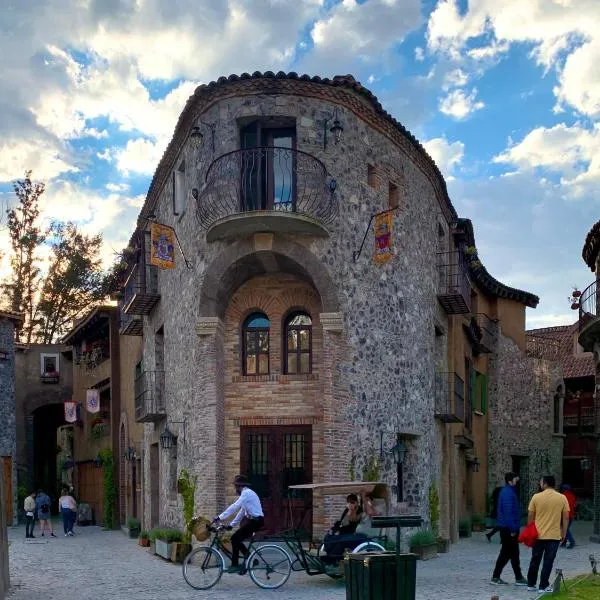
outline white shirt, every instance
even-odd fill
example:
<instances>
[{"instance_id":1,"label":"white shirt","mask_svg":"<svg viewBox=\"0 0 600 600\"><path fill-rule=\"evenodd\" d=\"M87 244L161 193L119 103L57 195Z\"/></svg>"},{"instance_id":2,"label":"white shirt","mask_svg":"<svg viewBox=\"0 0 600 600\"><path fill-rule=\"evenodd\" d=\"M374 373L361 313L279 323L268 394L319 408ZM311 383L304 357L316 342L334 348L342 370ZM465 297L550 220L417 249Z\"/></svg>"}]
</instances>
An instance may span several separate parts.
<instances>
[{"instance_id":1,"label":"white shirt","mask_svg":"<svg viewBox=\"0 0 600 600\"><path fill-rule=\"evenodd\" d=\"M253 518L260 517L264 517L260 500L256 493L248 487L244 487L238 499L219 515L219 520L225 520L237 511L239 511L231 523L231 526L237 526L244 517Z\"/></svg>"}]
</instances>

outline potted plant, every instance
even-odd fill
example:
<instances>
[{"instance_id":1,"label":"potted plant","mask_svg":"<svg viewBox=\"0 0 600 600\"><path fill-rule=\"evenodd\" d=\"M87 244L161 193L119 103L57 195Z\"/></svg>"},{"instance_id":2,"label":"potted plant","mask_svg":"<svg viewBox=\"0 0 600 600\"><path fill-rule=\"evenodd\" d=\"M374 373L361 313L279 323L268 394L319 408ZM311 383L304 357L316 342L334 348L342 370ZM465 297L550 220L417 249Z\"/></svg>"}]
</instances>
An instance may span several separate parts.
<instances>
[{"instance_id":1,"label":"potted plant","mask_svg":"<svg viewBox=\"0 0 600 600\"><path fill-rule=\"evenodd\" d=\"M160 529L155 527L155 528L150 529L148 533L149 545L149 551L151 554L155 554L156 552L155 546L157 533Z\"/></svg>"},{"instance_id":2,"label":"potted plant","mask_svg":"<svg viewBox=\"0 0 600 600\"><path fill-rule=\"evenodd\" d=\"M437 541L436 537L430 529L421 529L410 538L410 551L418 556L422 560L426 560L433 558L437 555Z\"/></svg>"},{"instance_id":3,"label":"potted plant","mask_svg":"<svg viewBox=\"0 0 600 600\"><path fill-rule=\"evenodd\" d=\"M138 544L143 547L149 547L150 545L149 535L148 531L144 530L142 530L139 535L138 540Z\"/></svg>"},{"instance_id":4,"label":"potted plant","mask_svg":"<svg viewBox=\"0 0 600 600\"><path fill-rule=\"evenodd\" d=\"M459 521L459 537L464 538L471 537L471 530L472 532L471 524L471 520L468 518L464 518Z\"/></svg>"},{"instance_id":5,"label":"potted plant","mask_svg":"<svg viewBox=\"0 0 600 600\"><path fill-rule=\"evenodd\" d=\"M137 539L140 534L141 527L141 523L139 519L134 517L129 517L127 520L127 525L129 533L129 537L132 539Z\"/></svg>"},{"instance_id":6,"label":"potted plant","mask_svg":"<svg viewBox=\"0 0 600 600\"><path fill-rule=\"evenodd\" d=\"M182 532L176 529L170 529L167 528L163 529L158 529L156 536L156 553L167 560L171 560L172 544L174 542L180 542L183 540L183 536Z\"/></svg>"},{"instance_id":7,"label":"potted plant","mask_svg":"<svg viewBox=\"0 0 600 600\"><path fill-rule=\"evenodd\" d=\"M440 553L448 553L450 548L450 540L439 536L437 538L437 552Z\"/></svg>"},{"instance_id":8,"label":"potted plant","mask_svg":"<svg viewBox=\"0 0 600 600\"><path fill-rule=\"evenodd\" d=\"M437 553L447 553L449 550L450 541L440 536L439 531L440 507L440 502L436 484L432 484L429 489L428 497L429 505L429 516L431 529L437 540Z\"/></svg>"},{"instance_id":9,"label":"potted plant","mask_svg":"<svg viewBox=\"0 0 600 600\"><path fill-rule=\"evenodd\" d=\"M478 532L482 532L485 531L485 520L484 516L479 514L474 514L471 521L472 525L472 531Z\"/></svg>"}]
</instances>

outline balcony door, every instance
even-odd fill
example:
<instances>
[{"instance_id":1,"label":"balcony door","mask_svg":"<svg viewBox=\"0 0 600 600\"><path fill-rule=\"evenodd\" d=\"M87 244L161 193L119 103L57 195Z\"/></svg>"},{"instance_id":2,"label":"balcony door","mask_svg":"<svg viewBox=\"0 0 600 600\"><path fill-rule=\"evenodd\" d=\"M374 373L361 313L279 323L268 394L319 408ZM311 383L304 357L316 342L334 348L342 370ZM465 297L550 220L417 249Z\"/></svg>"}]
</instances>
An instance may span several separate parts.
<instances>
[{"instance_id":1,"label":"balcony door","mask_svg":"<svg viewBox=\"0 0 600 600\"><path fill-rule=\"evenodd\" d=\"M296 210L296 164L295 160L296 138L295 127L269 127L257 121L241 129L241 140L242 146L241 159L242 211L269 210L292 212Z\"/></svg>"}]
</instances>

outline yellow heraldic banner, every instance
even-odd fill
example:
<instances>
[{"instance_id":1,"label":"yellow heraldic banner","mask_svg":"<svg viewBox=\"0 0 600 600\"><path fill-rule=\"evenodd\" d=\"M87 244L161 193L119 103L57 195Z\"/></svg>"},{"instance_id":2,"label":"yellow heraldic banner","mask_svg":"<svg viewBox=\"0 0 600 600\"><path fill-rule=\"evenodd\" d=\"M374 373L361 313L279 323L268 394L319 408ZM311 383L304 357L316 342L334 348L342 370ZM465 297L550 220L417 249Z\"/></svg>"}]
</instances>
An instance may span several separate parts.
<instances>
[{"instance_id":1,"label":"yellow heraldic banner","mask_svg":"<svg viewBox=\"0 0 600 600\"><path fill-rule=\"evenodd\" d=\"M382 264L386 262L391 258L393 253L392 242L393 218L393 214L391 211L376 215L374 221L374 232L375 242L374 261L378 264Z\"/></svg>"},{"instance_id":2,"label":"yellow heraldic banner","mask_svg":"<svg viewBox=\"0 0 600 600\"><path fill-rule=\"evenodd\" d=\"M157 223L151 223L151 264L157 266L162 269L170 269L175 267L175 232L171 227Z\"/></svg>"}]
</instances>

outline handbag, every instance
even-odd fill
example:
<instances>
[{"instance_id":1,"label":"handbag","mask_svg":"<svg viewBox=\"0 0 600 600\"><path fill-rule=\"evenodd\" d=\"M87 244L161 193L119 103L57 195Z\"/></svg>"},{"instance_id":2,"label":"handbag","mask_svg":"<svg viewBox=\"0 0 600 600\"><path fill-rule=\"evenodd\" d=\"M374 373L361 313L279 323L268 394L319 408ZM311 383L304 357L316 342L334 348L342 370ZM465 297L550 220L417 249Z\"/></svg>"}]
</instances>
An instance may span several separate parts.
<instances>
[{"instance_id":1,"label":"handbag","mask_svg":"<svg viewBox=\"0 0 600 600\"><path fill-rule=\"evenodd\" d=\"M518 541L531 548L534 546L539 536L537 528L534 521L530 522L532 523L527 524L519 536Z\"/></svg>"}]
</instances>

